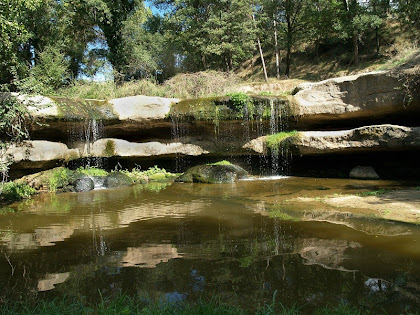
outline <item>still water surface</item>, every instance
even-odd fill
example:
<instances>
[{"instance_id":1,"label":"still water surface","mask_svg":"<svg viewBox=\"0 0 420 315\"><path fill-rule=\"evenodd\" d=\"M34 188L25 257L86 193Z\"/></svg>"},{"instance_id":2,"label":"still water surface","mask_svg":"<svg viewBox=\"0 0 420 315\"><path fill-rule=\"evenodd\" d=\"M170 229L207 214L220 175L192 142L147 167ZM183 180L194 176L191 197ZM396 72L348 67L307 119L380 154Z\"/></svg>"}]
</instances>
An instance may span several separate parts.
<instances>
[{"instance_id":1,"label":"still water surface","mask_svg":"<svg viewBox=\"0 0 420 315\"><path fill-rule=\"evenodd\" d=\"M146 296L155 300L193 300L217 295L225 301L251 310L259 305L270 303L275 291L277 300L286 305L300 305L307 311L328 304L332 306L345 303L391 312L420 310L420 228L415 225L384 221L342 209L340 214L327 208L320 209L319 203L294 203L293 199L300 196L311 197L342 193L353 193L372 188L399 186L392 182L365 182L352 180L301 178L281 178L274 180L241 181L235 184L150 184L110 190L101 190L84 193L46 194L13 206L13 210L3 210L0 214L0 300L27 298L48 298L63 295L82 296L91 301L98 300L100 296L112 296L121 292Z\"/></svg>"}]
</instances>

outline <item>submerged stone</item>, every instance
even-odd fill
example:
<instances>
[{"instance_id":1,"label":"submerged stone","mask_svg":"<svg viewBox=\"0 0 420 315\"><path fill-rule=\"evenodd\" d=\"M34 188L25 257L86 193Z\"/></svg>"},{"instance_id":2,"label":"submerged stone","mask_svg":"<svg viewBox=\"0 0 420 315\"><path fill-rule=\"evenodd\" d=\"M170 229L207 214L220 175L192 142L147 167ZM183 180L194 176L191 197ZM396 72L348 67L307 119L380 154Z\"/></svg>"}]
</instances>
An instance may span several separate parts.
<instances>
[{"instance_id":1,"label":"submerged stone","mask_svg":"<svg viewBox=\"0 0 420 315\"><path fill-rule=\"evenodd\" d=\"M127 175L120 172L113 172L111 173L105 177L104 184L105 187L110 188L120 187L129 186L133 184L133 180Z\"/></svg>"},{"instance_id":2,"label":"submerged stone","mask_svg":"<svg viewBox=\"0 0 420 315\"><path fill-rule=\"evenodd\" d=\"M243 178L247 178L247 171L240 167L232 164L228 165L201 165L193 167L188 170L174 181L181 182L187 182L210 183L231 183Z\"/></svg>"}]
</instances>

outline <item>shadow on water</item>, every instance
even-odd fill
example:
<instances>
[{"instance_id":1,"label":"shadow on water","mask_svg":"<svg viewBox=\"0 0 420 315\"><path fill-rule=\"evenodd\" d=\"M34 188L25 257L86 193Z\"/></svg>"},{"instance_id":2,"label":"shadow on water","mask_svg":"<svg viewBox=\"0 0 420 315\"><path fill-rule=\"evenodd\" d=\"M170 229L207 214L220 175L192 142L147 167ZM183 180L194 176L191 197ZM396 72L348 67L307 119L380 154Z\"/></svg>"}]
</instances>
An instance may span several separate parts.
<instances>
[{"instance_id":1,"label":"shadow on water","mask_svg":"<svg viewBox=\"0 0 420 315\"><path fill-rule=\"evenodd\" d=\"M346 213L335 213L313 209L306 205L303 209L287 202L288 198L322 193L329 194L342 190L359 191L367 187L355 188L357 181L286 178L272 181L247 181L223 185L189 184L139 185L122 189L93 191L79 194L71 193L43 195L12 207L16 212L8 211L0 213L0 283L3 289L0 293L0 301L24 298L48 298L65 295L85 298L90 301L98 301L101 296L115 296L122 292L132 295L145 294L156 300L183 300L192 301L217 295L224 300L251 309L270 301L277 290L277 299L285 305L304 305L308 310L326 305L338 305L345 303L393 313L420 308L420 253L418 246L420 239L420 229L416 226L369 219ZM382 182L369 185L394 186L394 182Z\"/></svg>"}]
</instances>

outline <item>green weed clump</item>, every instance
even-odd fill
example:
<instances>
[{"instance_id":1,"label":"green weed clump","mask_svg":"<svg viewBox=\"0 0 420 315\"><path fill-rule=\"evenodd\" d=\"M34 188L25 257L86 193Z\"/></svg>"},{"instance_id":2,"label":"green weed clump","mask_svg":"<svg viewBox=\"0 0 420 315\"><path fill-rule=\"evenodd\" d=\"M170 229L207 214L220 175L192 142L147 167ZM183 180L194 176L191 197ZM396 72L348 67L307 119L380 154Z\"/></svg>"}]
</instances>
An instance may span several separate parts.
<instances>
[{"instance_id":1,"label":"green weed clump","mask_svg":"<svg viewBox=\"0 0 420 315\"><path fill-rule=\"evenodd\" d=\"M64 168L59 168L55 170L55 171L51 173L48 179L48 184L49 190L50 192L54 192L59 188L60 188L64 187L68 185L71 179L74 174L74 172L68 169L63 167Z\"/></svg>"},{"instance_id":2,"label":"green weed clump","mask_svg":"<svg viewBox=\"0 0 420 315\"><path fill-rule=\"evenodd\" d=\"M389 191L389 190L381 188L381 189L370 191L363 192L358 194L358 195L363 197L364 196L379 196L384 194Z\"/></svg>"},{"instance_id":3,"label":"green weed clump","mask_svg":"<svg viewBox=\"0 0 420 315\"><path fill-rule=\"evenodd\" d=\"M20 201L20 200L29 198L36 193L36 190L28 185L24 183L10 182L8 182L3 184L3 188L0 192L0 195L1 201L6 202Z\"/></svg>"},{"instance_id":4,"label":"green weed clump","mask_svg":"<svg viewBox=\"0 0 420 315\"><path fill-rule=\"evenodd\" d=\"M138 168L134 168L130 171L126 170L122 171L123 173L127 175L136 183L146 183L150 181L160 182L165 181L166 181L177 176L178 175L167 171L163 168L160 168L156 165L144 171L142 171Z\"/></svg>"},{"instance_id":5,"label":"green weed clump","mask_svg":"<svg viewBox=\"0 0 420 315\"><path fill-rule=\"evenodd\" d=\"M89 176L106 176L109 174L106 170L98 168L99 167L92 167L86 166L88 167L80 167L76 170L76 174L83 174Z\"/></svg>"},{"instance_id":6,"label":"green weed clump","mask_svg":"<svg viewBox=\"0 0 420 315\"><path fill-rule=\"evenodd\" d=\"M295 131L281 132L272 135L268 135L266 138L266 143L267 147L271 149L275 149L286 139L292 137L298 136L298 132L294 130Z\"/></svg>"}]
</instances>

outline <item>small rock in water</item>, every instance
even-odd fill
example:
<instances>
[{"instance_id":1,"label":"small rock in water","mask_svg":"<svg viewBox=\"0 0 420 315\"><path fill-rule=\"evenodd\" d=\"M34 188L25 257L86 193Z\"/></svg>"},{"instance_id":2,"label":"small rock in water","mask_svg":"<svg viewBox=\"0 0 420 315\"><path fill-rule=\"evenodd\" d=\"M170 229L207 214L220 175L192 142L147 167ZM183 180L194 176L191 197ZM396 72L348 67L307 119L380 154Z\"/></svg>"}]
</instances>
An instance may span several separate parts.
<instances>
[{"instance_id":1,"label":"small rock in water","mask_svg":"<svg viewBox=\"0 0 420 315\"><path fill-rule=\"evenodd\" d=\"M92 190L95 188L95 185L92 179L88 177L84 177L84 178L77 179L74 183L74 188L75 192L84 192Z\"/></svg>"},{"instance_id":2,"label":"small rock in water","mask_svg":"<svg viewBox=\"0 0 420 315\"><path fill-rule=\"evenodd\" d=\"M379 175L376 172L373 167L369 166L357 166L352 169L349 176L351 178L356 179L375 180L380 179Z\"/></svg>"}]
</instances>

